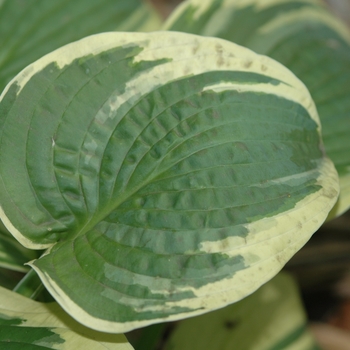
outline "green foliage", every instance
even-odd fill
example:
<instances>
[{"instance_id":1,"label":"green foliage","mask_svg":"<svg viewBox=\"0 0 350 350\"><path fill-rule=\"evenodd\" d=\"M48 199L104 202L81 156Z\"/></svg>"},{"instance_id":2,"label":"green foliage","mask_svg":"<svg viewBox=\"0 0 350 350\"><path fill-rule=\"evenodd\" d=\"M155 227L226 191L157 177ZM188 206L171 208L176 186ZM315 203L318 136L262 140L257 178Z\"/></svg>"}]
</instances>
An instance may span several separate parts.
<instances>
[{"instance_id":1,"label":"green foliage","mask_svg":"<svg viewBox=\"0 0 350 350\"><path fill-rule=\"evenodd\" d=\"M8 111L0 122L0 159L2 220L20 242L29 248L49 248L43 257L30 263L55 299L75 318L94 329L121 332L152 323L202 313L234 302L251 293L275 274L321 224L336 200L338 188L335 170L320 148L319 121L314 107L306 89L291 73L275 62L226 41L172 32L150 33L109 33L92 36L59 49L30 65L10 82L0 100L0 110ZM164 49L158 42L168 42Z\"/></svg>"},{"instance_id":2,"label":"green foliage","mask_svg":"<svg viewBox=\"0 0 350 350\"><path fill-rule=\"evenodd\" d=\"M339 174L341 191L339 199L330 216L339 216L350 207L350 160L349 156L350 140L348 136L350 129L350 120L349 116L350 106L350 30L325 8L324 2L317 0L280 0L274 1L252 0L186 0L170 17L164 25L165 29L218 37L229 40L275 59L287 67L303 81L309 90L316 105L322 124L322 134L326 152L334 163Z\"/></svg>"},{"instance_id":3,"label":"green foliage","mask_svg":"<svg viewBox=\"0 0 350 350\"><path fill-rule=\"evenodd\" d=\"M0 2L0 93L6 85L18 72L37 59L61 46L95 33L118 30L123 31L132 31L155 30L159 28L160 20L158 16L152 8L141 0L76 0L72 1L62 0L51 1L41 0L5 0Z\"/></svg>"},{"instance_id":4,"label":"green foliage","mask_svg":"<svg viewBox=\"0 0 350 350\"><path fill-rule=\"evenodd\" d=\"M65 348L67 339L97 350L93 337L111 349L131 349L123 337L95 333L97 338L73 321L59 324L59 319L72 317L86 326L101 332L120 333L155 323L186 318L220 308L244 298L275 276L321 225L337 201L340 175L341 197L331 215L338 215L350 205L348 144L344 136L349 126L347 93L349 68L350 33L316 1L208 0L187 0L176 10L164 25L165 32L140 33L160 28L159 17L150 6L138 1L82 1L4 0L0 7L0 92L0 217L5 226L0 230L0 267L29 273L13 290L35 299L45 287L65 311L55 303L49 307L2 289L3 306L14 305L0 313L0 340L16 348L16 341L23 340L22 348ZM260 312L284 307L290 316L285 329L267 338L264 349L279 349L285 344L310 350L314 345L304 328L305 320L298 304L294 311L296 291L285 276L281 276L246 299L214 314L207 314L202 320L220 320L227 310L244 319L244 327L230 332L226 340L253 349L264 344L256 337L247 339L243 329L257 328L268 334L274 326L255 324L248 311L260 305ZM183 348L192 342L181 343L189 330L196 329L198 317L180 326L167 346ZM28 309L43 308L45 317L24 314ZM276 311L271 319L273 325L287 321ZM13 289L6 273L0 276L0 283ZM259 55L239 45L245 46L265 55Z\"/></svg>"},{"instance_id":5,"label":"green foliage","mask_svg":"<svg viewBox=\"0 0 350 350\"><path fill-rule=\"evenodd\" d=\"M100 333L84 327L71 318L55 303L39 303L0 287L1 298L0 299L0 348L12 350L19 349L31 350L42 349L77 349L82 348L86 350L110 349L111 350L132 350L131 346L123 335L116 335Z\"/></svg>"}]
</instances>

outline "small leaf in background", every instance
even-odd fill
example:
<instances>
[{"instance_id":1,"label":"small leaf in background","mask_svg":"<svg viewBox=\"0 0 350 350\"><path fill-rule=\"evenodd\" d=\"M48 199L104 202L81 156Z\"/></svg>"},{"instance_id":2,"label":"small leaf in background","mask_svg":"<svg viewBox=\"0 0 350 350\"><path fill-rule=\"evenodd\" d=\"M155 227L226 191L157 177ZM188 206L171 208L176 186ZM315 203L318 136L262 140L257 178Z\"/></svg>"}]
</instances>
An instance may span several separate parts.
<instances>
[{"instance_id":1,"label":"small leaf in background","mask_svg":"<svg viewBox=\"0 0 350 350\"><path fill-rule=\"evenodd\" d=\"M45 255L31 264L55 299L76 319L92 328L112 332L123 332L157 322L173 320L207 312L244 298L276 274L322 224L338 196L338 178L331 161L324 155L317 112L305 86L289 71L273 60L224 40L170 32L148 33L107 33L89 37L56 50L29 66L10 82L0 99L0 173L1 219L14 236L26 247L36 249L49 248Z\"/></svg>"},{"instance_id":2,"label":"small leaf in background","mask_svg":"<svg viewBox=\"0 0 350 350\"><path fill-rule=\"evenodd\" d=\"M230 350L234 349L265 350L320 350L308 329L307 319L300 300L298 290L291 276L281 273L261 287L258 291L239 302L208 314L181 321L177 324L163 350L196 350L211 349Z\"/></svg>"},{"instance_id":3,"label":"small leaf in background","mask_svg":"<svg viewBox=\"0 0 350 350\"><path fill-rule=\"evenodd\" d=\"M0 94L6 85L17 73L35 60L59 47L92 34L109 31L148 31L157 30L160 26L161 21L155 11L148 3L141 0L76 0L72 1L62 0L49 1L45 0L5 0L0 2Z\"/></svg>"},{"instance_id":4,"label":"small leaf in background","mask_svg":"<svg viewBox=\"0 0 350 350\"><path fill-rule=\"evenodd\" d=\"M251 0L247 1L237 0L188 0L179 6L168 19L164 25L165 29L218 37L226 39L247 47L259 53L270 56L283 64L299 77L305 84L309 90L315 102L322 124L322 135L327 154L333 161L340 177L340 197L330 216L332 217L340 215L350 207L350 140L348 136L350 132L350 32L349 28L327 10L323 2L317 0L287 1L283 0L271 1Z\"/></svg>"},{"instance_id":5,"label":"small leaf in background","mask_svg":"<svg viewBox=\"0 0 350 350\"><path fill-rule=\"evenodd\" d=\"M0 348L8 350L17 349L25 350L44 349L68 350L73 349L96 350L102 349L119 350L132 350L133 348L122 334L116 335L97 332L84 327L75 321L68 315L55 303L42 303L36 302L0 287Z\"/></svg>"}]
</instances>

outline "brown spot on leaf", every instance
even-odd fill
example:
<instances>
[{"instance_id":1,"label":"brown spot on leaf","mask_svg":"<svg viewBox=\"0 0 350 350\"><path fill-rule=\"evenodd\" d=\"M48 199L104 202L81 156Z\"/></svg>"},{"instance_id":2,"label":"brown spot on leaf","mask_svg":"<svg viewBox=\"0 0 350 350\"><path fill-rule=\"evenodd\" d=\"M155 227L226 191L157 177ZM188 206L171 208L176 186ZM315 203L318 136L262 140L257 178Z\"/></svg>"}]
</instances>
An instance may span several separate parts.
<instances>
[{"instance_id":1,"label":"brown spot on leaf","mask_svg":"<svg viewBox=\"0 0 350 350\"><path fill-rule=\"evenodd\" d=\"M222 56L219 56L216 63L217 63L217 66L220 67L224 65L225 61Z\"/></svg>"},{"instance_id":2,"label":"brown spot on leaf","mask_svg":"<svg viewBox=\"0 0 350 350\"><path fill-rule=\"evenodd\" d=\"M242 150L247 151L248 149L248 148L245 143L241 142L236 142L235 144L237 148L241 149Z\"/></svg>"},{"instance_id":3,"label":"brown spot on leaf","mask_svg":"<svg viewBox=\"0 0 350 350\"><path fill-rule=\"evenodd\" d=\"M215 48L217 52L218 53L222 53L223 51L222 45L221 44L217 44L216 43Z\"/></svg>"},{"instance_id":4,"label":"brown spot on leaf","mask_svg":"<svg viewBox=\"0 0 350 350\"><path fill-rule=\"evenodd\" d=\"M194 56L197 52L200 46L199 43L196 43L194 47L193 46L192 51L192 52Z\"/></svg>"},{"instance_id":5,"label":"brown spot on leaf","mask_svg":"<svg viewBox=\"0 0 350 350\"><path fill-rule=\"evenodd\" d=\"M231 330L237 327L239 322L236 320L227 320L224 322L224 326L227 330Z\"/></svg>"},{"instance_id":6,"label":"brown spot on leaf","mask_svg":"<svg viewBox=\"0 0 350 350\"><path fill-rule=\"evenodd\" d=\"M253 62L249 60L247 60L243 62L243 67L248 68L252 65Z\"/></svg>"}]
</instances>

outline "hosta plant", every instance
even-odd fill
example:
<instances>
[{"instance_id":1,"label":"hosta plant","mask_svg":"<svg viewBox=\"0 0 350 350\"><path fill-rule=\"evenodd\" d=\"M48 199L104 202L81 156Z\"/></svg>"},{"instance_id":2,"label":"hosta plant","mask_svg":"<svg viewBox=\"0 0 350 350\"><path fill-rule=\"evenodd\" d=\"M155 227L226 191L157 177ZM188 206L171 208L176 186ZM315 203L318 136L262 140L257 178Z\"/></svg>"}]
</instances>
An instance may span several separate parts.
<instances>
[{"instance_id":1,"label":"hosta plant","mask_svg":"<svg viewBox=\"0 0 350 350\"><path fill-rule=\"evenodd\" d=\"M46 325L34 315L20 315L18 308L3 312L0 334L8 329L16 333L20 327L40 327L43 333L27 343L61 349L65 341L57 337L56 327L61 327L56 314L66 312L80 323L99 332L120 333L151 324L199 315L241 300L255 291L279 272L287 261L305 244L327 217L337 200L339 188L337 171L326 154L322 139L322 129L315 103L305 85L281 63L224 39L169 31L149 32L111 32L92 35L58 48L28 65L8 82L8 77L22 65L20 40L15 40L0 68L0 79L7 84L0 97L0 217L5 227L0 238L0 244L13 247L14 254L5 255L3 267L11 265L34 271L58 304L48 310L53 320ZM191 1L186 3L190 10L174 12L181 23L203 23L215 9L209 6L194 12ZM35 308L34 302L4 290L5 300L17 299L22 308ZM99 336L118 349L131 347L121 341L105 340L106 334ZM4 14L11 6L11 1L4 1L0 9ZM171 18L164 28L173 29L177 20ZM153 13L146 27L155 27ZM69 36L58 44L75 40ZM92 10L100 7L92 0ZM17 338L1 338L11 343ZM66 332L75 332L75 328L67 327ZM21 267L27 256L28 265ZM24 282L14 290L22 290ZM21 248L11 235L25 248Z\"/></svg>"},{"instance_id":2,"label":"hosta plant","mask_svg":"<svg viewBox=\"0 0 350 350\"><path fill-rule=\"evenodd\" d=\"M163 27L167 29L223 38L247 47L259 53L272 57L287 67L306 84L316 104L322 124L322 134L327 154L333 161L339 174L341 191L338 201L331 213L331 217L340 215L350 207L350 159L349 155L350 141L348 137L350 130L350 33L349 28L332 14L322 0L187 0L170 16Z\"/></svg>"}]
</instances>

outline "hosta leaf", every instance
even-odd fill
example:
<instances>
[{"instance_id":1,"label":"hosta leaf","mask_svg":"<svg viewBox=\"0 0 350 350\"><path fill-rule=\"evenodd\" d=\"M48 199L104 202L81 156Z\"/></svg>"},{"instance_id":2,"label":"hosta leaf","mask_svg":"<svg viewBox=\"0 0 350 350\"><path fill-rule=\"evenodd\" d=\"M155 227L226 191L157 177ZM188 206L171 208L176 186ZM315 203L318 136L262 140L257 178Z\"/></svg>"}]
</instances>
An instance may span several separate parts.
<instances>
[{"instance_id":1,"label":"hosta leaf","mask_svg":"<svg viewBox=\"0 0 350 350\"><path fill-rule=\"evenodd\" d=\"M41 303L33 301L20 295L0 287L0 348L8 350L25 350L48 349L67 350L74 349L97 350L101 349L120 350L133 350L132 346L128 343L124 335L115 335L97 332L90 329L86 328L75 321L67 314L55 303Z\"/></svg>"},{"instance_id":2,"label":"hosta leaf","mask_svg":"<svg viewBox=\"0 0 350 350\"><path fill-rule=\"evenodd\" d=\"M12 235L7 231L5 227L0 222L0 268L4 268L16 271L25 272L29 271L28 266L23 265L34 258L40 257L36 251L30 250L24 247L16 241Z\"/></svg>"},{"instance_id":3,"label":"hosta leaf","mask_svg":"<svg viewBox=\"0 0 350 350\"><path fill-rule=\"evenodd\" d=\"M183 3L170 17L165 25L166 29L219 37L226 39L247 47L257 52L274 58L294 72L306 85L315 101L322 124L322 134L327 154L333 160L340 177L340 196L336 206L332 212L332 216L340 215L350 207L350 139L348 135L350 131L350 31L341 21L329 13L321 1L312 0L189 0Z\"/></svg>"},{"instance_id":4,"label":"hosta leaf","mask_svg":"<svg viewBox=\"0 0 350 350\"><path fill-rule=\"evenodd\" d=\"M163 320L171 320L206 312L243 298L277 273L285 263L310 237L322 223L336 200L338 191L337 175L331 161L324 156L319 135L319 122L314 104L303 84L280 64L227 41L171 32L148 33L109 33L93 36L64 47L40 59L17 76L6 88L0 100L0 176L1 219L16 238L29 248L49 248L47 254L31 264L58 302L81 322L93 328L114 332L121 332Z\"/></svg>"},{"instance_id":5,"label":"hosta leaf","mask_svg":"<svg viewBox=\"0 0 350 350\"><path fill-rule=\"evenodd\" d=\"M38 58L63 45L95 33L115 30L130 31L157 30L160 25L160 20L154 10L145 2L141 0L76 0L72 1L62 0L49 1L45 0L5 0L0 2L0 94L9 81L21 70Z\"/></svg>"},{"instance_id":6,"label":"hosta leaf","mask_svg":"<svg viewBox=\"0 0 350 350\"><path fill-rule=\"evenodd\" d=\"M167 350L191 350L214 349L226 350L237 349L262 350L314 350L319 349L307 328L307 319L301 303L295 283L289 275L280 273L252 295L239 302L214 312L182 321L177 325L164 349Z\"/></svg>"}]
</instances>

